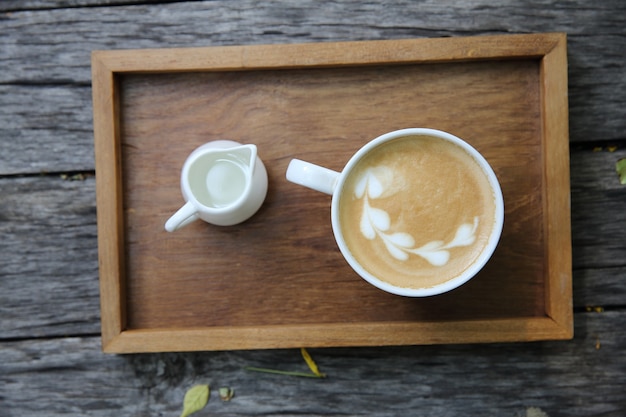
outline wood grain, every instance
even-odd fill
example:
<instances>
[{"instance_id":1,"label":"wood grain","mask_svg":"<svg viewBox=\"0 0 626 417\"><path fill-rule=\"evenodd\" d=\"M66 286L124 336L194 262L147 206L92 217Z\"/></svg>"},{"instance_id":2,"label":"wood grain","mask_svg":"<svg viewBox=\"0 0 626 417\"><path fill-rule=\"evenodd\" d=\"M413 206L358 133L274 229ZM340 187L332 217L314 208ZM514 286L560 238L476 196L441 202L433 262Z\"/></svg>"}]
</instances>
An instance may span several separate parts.
<instances>
[{"instance_id":1,"label":"wood grain","mask_svg":"<svg viewBox=\"0 0 626 417\"><path fill-rule=\"evenodd\" d=\"M619 182L615 169L615 163L620 159L626 157L626 149L621 147L612 152L605 146L596 148L589 146L572 153L572 169L571 178L573 185L571 194L572 204L573 260L574 268L595 268L618 267L623 266L623 255L626 250L626 243L622 237L622 232L626 226L626 212L624 208L624 188ZM597 251L597 247L603 247L602 251Z\"/></svg>"},{"instance_id":2,"label":"wood grain","mask_svg":"<svg viewBox=\"0 0 626 417\"><path fill-rule=\"evenodd\" d=\"M0 293L1 325L0 333L5 337L21 338L33 334L41 336L73 334L91 334L100 332L95 205L95 183L93 177L82 181L68 181L58 177L42 177L18 179L8 178L0 180L0 198L2 261L0 267L2 289ZM595 152L590 148L573 148L572 153L572 184L574 272L574 305L579 308L587 306L613 306L622 304L625 292L621 284L625 271L619 264L619 254L623 252L619 231L626 227L626 219L620 203L611 203L611 198L620 200L622 193L612 166L616 160L626 156L625 150ZM51 291L59 296L53 298L48 297ZM605 227L615 232L606 234ZM64 271L59 277L54 271ZM322 213L320 221L327 220ZM34 223L25 219L38 219Z\"/></svg>"},{"instance_id":3,"label":"wood grain","mask_svg":"<svg viewBox=\"0 0 626 417\"><path fill-rule=\"evenodd\" d=\"M616 0L606 1L591 10L585 0L579 0L553 5L547 3L539 5L513 1L499 3L497 7L487 1L429 2L396 1L387 3L326 2L323 8L314 1L268 3L261 7L251 0L245 0L235 5L228 1L194 2L174 2L157 5L143 4L119 5L112 7L72 7L49 10L5 13L1 22L5 55L0 62L0 83L79 83L86 86L90 80L90 54L92 50L258 44L296 43L322 41L369 40L518 33L568 32L572 141L622 138L626 126L620 110L626 105L626 77L621 69L626 65L623 17L625 13L623 2ZM34 8L55 2L31 2ZM532 17L523 11L531 9ZM110 2L92 2L105 5Z\"/></svg>"},{"instance_id":4,"label":"wood grain","mask_svg":"<svg viewBox=\"0 0 626 417\"><path fill-rule=\"evenodd\" d=\"M252 1L240 1L237 6L225 1L127 5L124 1L73 1L0 2L0 9L5 11L0 20L0 90L0 101L3 111L0 115L0 137L21 139L0 141L0 175L78 170L93 170L93 143L91 131L90 56L91 50L289 43L443 37L505 33L568 32L570 125L571 141L576 142L615 140L625 137L626 125L621 109L626 106L626 76L621 69L625 67L623 24L624 6L619 0L606 1L591 11L584 0L572 1L552 7L544 7L531 18L525 18L523 2L504 2L495 7L489 2L466 1L420 4L397 1L388 3L326 2L327 7L319 7L311 1L283 5L270 3L261 8ZM71 7L87 5L113 5L113 7ZM62 101L64 111L57 113L56 105ZM388 24L381 24L379 16L385 16ZM20 153L19 159L7 156Z\"/></svg>"},{"instance_id":5,"label":"wood grain","mask_svg":"<svg viewBox=\"0 0 626 417\"><path fill-rule=\"evenodd\" d=\"M100 295L102 335L104 341L121 332L126 321L126 304L125 300L126 288L122 278L126 267L124 253L124 226L122 197L123 193L121 165L122 161L119 93L116 89L117 83L113 74L103 62L94 57L92 70L93 77L94 139L95 144L97 183L96 196L99 231L98 235L99 269L101 276L108 276L109 280L100 280Z\"/></svg>"},{"instance_id":6,"label":"wood grain","mask_svg":"<svg viewBox=\"0 0 626 417\"><path fill-rule=\"evenodd\" d=\"M541 60L541 95L543 148L542 155L544 161L543 182L544 238L546 242L545 262L547 279L549 283L546 287L546 312L555 322L561 325L571 337L573 329L572 294L572 264L571 241L569 152L567 58L566 38L564 34L559 42Z\"/></svg>"},{"instance_id":7,"label":"wood grain","mask_svg":"<svg viewBox=\"0 0 626 417\"><path fill-rule=\"evenodd\" d=\"M0 282L0 333L3 338L24 338L30 335L45 336L100 333L100 327L96 225L95 181L93 177L80 181L67 181L58 176L39 176L28 178L0 178L0 238L1 251L0 274L3 278ZM572 148L572 225L574 260L575 267L573 276L574 304L579 310L589 306L621 306L626 292L621 284L626 270L619 264L620 254L624 251L619 231L626 227L626 217L620 203L623 194L613 167L616 160L626 156L624 148L611 152L606 149L594 152L592 148ZM325 214L319 213L321 222L326 221Z\"/></svg>"},{"instance_id":8,"label":"wood grain","mask_svg":"<svg viewBox=\"0 0 626 417\"><path fill-rule=\"evenodd\" d=\"M624 275L624 188L617 182L613 163L625 155L623 110L626 105L625 4L620 0L596 2L507 0L496 3L482 0L365 2L359 1L282 1L276 2L236 1L138 2L123 0L10 0L0 2L0 295L0 415L64 416L69 415L179 415L184 391L195 383L233 386L237 395L231 403L221 403L214 394L204 415L427 415L450 416L485 415L524 416L534 406L551 416L624 416L624 399ZM65 181L57 173L94 170L89 54L95 49L115 49L294 43L547 32L568 32L568 46L571 155L572 225L574 273L575 339L567 342L554 342L310 350L322 369L331 376L324 381L306 380L251 374L241 370L247 365L306 370L297 350L239 351L202 353L143 354L122 356L102 355L100 337L72 337L97 334L99 330L95 196L95 180ZM603 306L605 313L587 312L586 306ZM615 152L605 145L617 145Z\"/></svg>"},{"instance_id":9,"label":"wood grain","mask_svg":"<svg viewBox=\"0 0 626 417\"><path fill-rule=\"evenodd\" d=\"M94 199L95 193L95 182L93 177L74 181L50 176L46 177L0 179L0 319L0 338L10 338L62 336L69 334L94 334L100 332L97 247L95 240L97 236Z\"/></svg>"},{"instance_id":10,"label":"wood grain","mask_svg":"<svg viewBox=\"0 0 626 417\"><path fill-rule=\"evenodd\" d=\"M94 170L93 121L93 109L91 103L91 90L86 86L71 85L65 86L45 85L10 85L0 85L0 139L0 175L39 174Z\"/></svg>"},{"instance_id":11,"label":"wood grain","mask_svg":"<svg viewBox=\"0 0 626 417\"><path fill-rule=\"evenodd\" d=\"M99 192L101 239L103 309L112 314L103 321L106 350L124 349L122 341L108 343L120 329L154 330L235 327L314 325L310 330L324 346L338 341L330 335L325 343L320 324L344 324L344 330L354 328L343 344L358 344L359 323L448 322L506 317L549 317L571 328L571 270L562 241L569 242L569 221L562 210L568 210L567 103L560 99L566 89L564 39L556 35L540 36L381 43L321 44L305 46L225 48L164 51L165 71L192 71L179 74L142 74L158 70L159 51L103 52L94 53L94 107L109 114L96 119L96 144L106 157L97 161L103 187ZM362 283L337 254L327 219L328 199L295 189L283 179L287 164L293 155L339 171L352 153L370 139L386 131L410 126L426 126L454 132L482 151L500 177L507 207L507 221L499 249L486 269L461 290L431 299L405 299L387 295ZM268 169L271 189L262 211L242 226L209 229L203 223L171 235L164 232L161 224L181 204L178 189L180 166L189 152L206 141L223 138L255 143ZM450 341L446 333L461 334L453 324L439 334L414 328L415 339L391 337L409 329L389 327L389 334L381 339L391 344ZM510 340L499 327L478 326L497 340ZM125 229L124 252L114 250L123 240L108 233L121 227ZM239 349L252 347L239 332L230 339ZM118 181L123 181L124 221L119 214ZM274 339L256 346L281 346L277 341L290 331L277 331ZM131 333L135 339L145 334L143 349L154 350L146 333ZM116 88L108 75L100 75L100 69L118 72ZM119 87L120 107L117 111L109 106ZM551 327L529 325L545 338ZM519 336L536 340L531 331L522 330ZM489 56L514 60L480 62ZM560 163L544 170L544 159ZM116 143L121 143L121 167L117 156ZM547 191L556 180L560 193ZM352 51L340 62L342 48ZM543 257L558 248L554 260ZM464 305L462 316L452 305ZM519 60L520 54L531 54L526 61ZM436 64L450 54L449 63ZM544 292L547 286L562 290ZM567 335L556 330L554 338ZM136 345L128 335L128 347ZM208 65L209 72L196 72Z\"/></svg>"},{"instance_id":12,"label":"wood grain","mask_svg":"<svg viewBox=\"0 0 626 417\"><path fill-rule=\"evenodd\" d=\"M323 380L267 375L245 371L243 367L252 366L307 372L307 368L297 349L283 350L149 354L115 356L99 353L99 338L71 338L4 342L0 354L0 374L8 383L2 387L4 410L19 410L20 414L36 417L66 414L66 410L87 410L91 416L110 416L112 411L124 415L178 415L186 389L196 384L209 383L213 389L208 405L201 413L231 416L250 415L297 415L314 416L338 414L372 416L423 415L453 416L484 415L525 416L528 408L535 406L551 416L585 416L594 415L618 416L626 407L623 391L626 357L618 353L626 342L623 311L576 315L576 342L542 342L515 344L463 345L342 349L309 349L310 353L327 377ZM231 402L222 403L215 392L219 386L230 386L237 392Z\"/></svg>"}]
</instances>

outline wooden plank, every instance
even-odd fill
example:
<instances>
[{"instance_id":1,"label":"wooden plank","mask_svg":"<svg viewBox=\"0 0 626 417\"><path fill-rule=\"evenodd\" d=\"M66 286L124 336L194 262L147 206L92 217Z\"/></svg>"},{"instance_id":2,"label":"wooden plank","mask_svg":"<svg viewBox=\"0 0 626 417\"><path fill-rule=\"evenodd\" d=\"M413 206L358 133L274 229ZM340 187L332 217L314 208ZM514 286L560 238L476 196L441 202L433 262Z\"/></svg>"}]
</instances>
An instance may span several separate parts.
<instances>
[{"instance_id":1,"label":"wooden plank","mask_svg":"<svg viewBox=\"0 0 626 417\"><path fill-rule=\"evenodd\" d=\"M4 337L48 336L71 334L91 334L100 332L97 250L95 216L95 185L93 177L82 181L65 181L57 176L36 176L25 178L8 177L0 179L0 313L0 334ZM577 307L622 305L626 291L622 283L626 270L622 261L624 251L622 231L626 229L626 216L623 209L625 188L619 184L614 169L615 160L626 156L626 149L622 148L611 153L606 147L595 153L591 147L578 147L571 150L572 196L572 226L574 247L574 300Z\"/></svg>"},{"instance_id":2,"label":"wooden plank","mask_svg":"<svg viewBox=\"0 0 626 417\"><path fill-rule=\"evenodd\" d=\"M75 181L65 180L58 176L29 178L5 178L0 180L0 338L36 337L73 334L93 334L100 332L98 300L98 271L96 237L95 186L93 177Z\"/></svg>"},{"instance_id":3,"label":"wooden plank","mask_svg":"<svg viewBox=\"0 0 626 417\"><path fill-rule=\"evenodd\" d=\"M49 172L94 171L94 161L92 110L90 87L82 86L40 86L0 85L0 107L4 108L0 115L0 137L6 140L0 140L0 175L35 174ZM585 177L573 171L573 181L596 181L616 184L611 165L623 153L607 154L605 160L600 160L598 155L592 156L593 160L586 164L583 160L585 153L575 153L573 157L579 158L580 162L576 163L576 171L582 169ZM594 124L591 115L577 117L587 124ZM598 146L603 146L606 153L606 142L602 141ZM588 145L584 148L591 152L594 146ZM36 97L37 105L32 105L32 97ZM616 146L621 142L615 141Z\"/></svg>"},{"instance_id":4,"label":"wooden plank","mask_svg":"<svg viewBox=\"0 0 626 417\"><path fill-rule=\"evenodd\" d=\"M35 78L28 80L20 78L36 68L48 64L37 61L42 59L40 53L33 51L35 56L20 56L38 44L30 39L28 45L20 45L19 50L9 49L12 53L1 56L0 66L6 65L1 74L9 76L6 83L27 81L30 85L1 85L0 103L4 110L0 116L0 136L15 139L0 141L0 175L51 171L88 170L93 169L90 98L87 86L80 85L89 82L89 76L74 77L75 71L66 71L65 77L48 80L56 83L66 81L79 85L59 85L53 86L39 85L47 79ZM618 110L624 107L626 94L621 60L624 56L621 52L610 49L617 43L611 38L587 41L579 31L569 37L570 55L570 114L571 136L573 141L603 140L622 137L624 119ZM15 34L34 29L27 23L36 16L45 20L48 13L23 16L17 20L26 19L23 26L8 27L4 34ZM141 45L132 42L124 43L111 41L112 45L94 44L86 47L137 47ZM73 61L88 71L89 57L87 52L81 58ZM57 30L60 26L51 21L43 25L49 24L48 30ZM45 35L41 34L34 39L55 39L53 34ZM165 40L160 46L165 47L174 46L179 44ZM7 40L6 45L20 41L14 35ZM604 76L601 72L613 70L618 72ZM242 43L253 43L250 38L241 39ZM32 97L37 97L37 106L32 106ZM63 68L63 63L57 61L55 68ZM23 67L28 62L35 63L28 69ZM0 26L9 24L8 20L0 22ZM71 11L64 19L71 19ZM593 56L601 50L601 57ZM58 55L48 59L58 60ZM77 24L70 21L63 25ZM59 108L63 109L62 114L58 114Z\"/></svg>"},{"instance_id":5,"label":"wooden plank","mask_svg":"<svg viewBox=\"0 0 626 417\"><path fill-rule=\"evenodd\" d=\"M103 341L103 350L108 353L164 352L296 348L301 346L318 347L387 346L398 346L420 344L438 344L520 342L528 341L572 339L572 326L562 317L557 321L547 317L530 317L526 318L475 320L447 320L427 322L390 322L380 321L376 322L332 323L283 325L202 327L191 328L137 329L126 330L113 339Z\"/></svg>"},{"instance_id":6,"label":"wooden plank","mask_svg":"<svg viewBox=\"0 0 626 417\"><path fill-rule=\"evenodd\" d=\"M620 184L615 169L615 163L621 158L626 157L626 148L622 145L614 151L612 147L600 147L594 152L593 147L589 146L572 150L571 163L571 179L572 185L571 198L573 253L573 268L599 268L624 266L624 253L626 253L626 242L623 238L623 232L626 228L626 187Z\"/></svg>"},{"instance_id":7,"label":"wooden plank","mask_svg":"<svg viewBox=\"0 0 626 417\"><path fill-rule=\"evenodd\" d=\"M92 120L91 92L89 87L76 85L64 86L0 85L0 127L0 175L35 174L50 172L94 171L93 125Z\"/></svg>"},{"instance_id":8,"label":"wooden plank","mask_svg":"<svg viewBox=\"0 0 626 417\"><path fill-rule=\"evenodd\" d=\"M364 42L330 42L299 44L233 46L198 48L177 48L110 51L94 51L91 56L98 62L104 63L110 71L117 73L225 72L309 68L328 68L409 64L425 64L502 59L510 60L542 58L558 47L559 60L553 64L558 69L566 67L565 35L557 33L544 34L497 36L463 37L432 39L384 40ZM561 85L560 90L567 86L567 74L559 74L557 78Z\"/></svg>"},{"instance_id":9,"label":"wooden plank","mask_svg":"<svg viewBox=\"0 0 626 417\"><path fill-rule=\"evenodd\" d=\"M546 313L570 334L573 330L572 311L572 266L571 243L569 153L567 81L567 56L566 35L558 36L558 42L541 60L541 84L542 132L543 142L542 157L544 161L543 182L543 201L545 216L543 224L547 248L545 252L548 285L546 285Z\"/></svg>"},{"instance_id":10,"label":"wooden plank","mask_svg":"<svg viewBox=\"0 0 626 417\"><path fill-rule=\"evenodd\" d=\"M71 79L89 81L88 54L92 49L115 49L273 43L294 43L294 40L317 41L360 39L398 39L410 37L437 37L473 33L477 34L555 32L569 32L574 52L580 43L586 47L580 64L595 68L606 67L608 62L621 63L619 42L601 41L623 27L623 4L617 0L603 2L603 9L594 8L592 17L583 0L578 0L556 8L543 8L530 18L533 9L523 2L487 8L488 2L441 2L419 7L409 1L398 1L386 4L362 4L358 2L344 2L335 8L317 6L314 1L258 5L251 1L233 3L229 1L176 3L156 6L147 4L105 8L74 8L49 11L10 14L3 23L8 31L20 29L23 34L32 34L35 41L33 45L13 51L10 58L33 63L27 68L30 75L22 74L15 68L2 72L4 79L39 79L43 76L64 80ZM52 53L60 40L70 41L65 50L88 55L73 65L80 65L81 71L73 74L63 73L70 63L67 56ZM37 57L36 50L46 44L53 49L44 56ZM6 45L19 44L21 37L8 37ZM72 28L71 34L84 34L67 39L66 29ZM351 19L343 19L341 10L350 11ZM381 25L380 16L384 11L388 24ZM115 29L104 30L109 24L119 24ZM456 18L459 14L466 15L466 19L460 21ZM569 19L557 19L565 12ZM37 64L45 65L48 70L44 72ZM519 9L526 9L527 13L519 15ZM38 38L43 32L47 35L46 39ZM125 26L125 21L136 23Z\"/></svg>"},{"instance_id":11,"label":"wooden plank","mask_svg":"<svg viewBox=\"0 0 626 417\"><path fill-rule=\"evenodd\" d=\"M123 191L121 178L122 154L121 156L119 98L113 73L100 61L96 58L92 65L93 77L94 134L96 159L97 187L96 191L98 228L98 245L100 281L102 336L104 343L115 335L121 332L126 322L126 288L122 280L125 268L124 251L124 224L122 198ZM106 280L102 277L118 277Z\"/></svg>"},{"instance_id":12,"label":"wooden plank","mask_svg":"<svg viewBox=\"0 0 626 417\"><path fill-rule=\"evenodd\" d=\"M626 399L623 394L626 359L622 348L626 344L625 311L609 311L601 313L581 313L576 315L576 338L570 341L505 344L333 349L309 349L310 353L327 378L323 380L251 373L243 368L249 366L306 372L307 368L297 349L288 350L147 354L120 356L101 354L99 338L71 338L2 342L0 348L0 388L4 413L46 417L64 416L69 410L88 410L90 416L109 416L114 409L118 415L179 415L185 390L196 384L207 383L212 387L211 399L202 414L231 415L356 415L380 416L413 415L417 409L420 415L455 416L480 415L524 416L530 407L538 408L550 416L619 416L626 407ZM237 393L230 403L222 403L217 396L219 386L231 386Z\"/></svg>"},{"instance_id":13,"label":"wooden plank","mask_svg":"<svg viewBox=\"0 0 626 417\"><path fill-rule=\"evenodd\" d=\"M77 85L59 86L13 85L0 85L0 107L4 110L0 114L0 142L0 175L35 174L50 172L94 171L93 126L92 117L91 91L90 87ZM590 162L584 163L584 148L591 152L595 145L585 145L572 155L581 161L576 163L576 171L581 170L586 178L576 172L572 173L573 181L596 181L616 184L611 165L620 155L624 157L624 153L608 154L605 160L600 160L598 155L592 156ZM594 125L593 111L586 115L574 116L570 108L570 118L574 118L588 125ZM607 153L606 141L600 141L597 146L603 146ZM603 136L591 136L586 139L603 139ZM620 141L613 141L614 145L620 145ZM35 96L37 105L31 103Z\"/></svg>"},{"instance_id":14,"label":"wooden plank","mask_svg":"<svg viewBox=\"0 0 626 417\"><path fill-rule=\"evenodd\" d=\"M334 7L320 7L313 1L286 4L266 3L261 7L253 1L233 2L228 1L175 3L155 6L148 4L101 8L89 7L7 13L0 23L1 40L7 52L0 61L0 83L89 83L89 54L93 49L151 48L246 44L268 44L318 41L455 36L471 34L522 33L562 31L569 33L571 137L573 141L622 138L626 126L620 110L625 106L626 76L621 70L626 64L624 36L619 36L625 26L624 3L617 0L607 1L593 9L588 8L583 0L579 0L554 7L534 9L532 5L519 2L492 7L489 2L440 2L417 6L412 2L376 3L349 2L333 3ZM385 16L385 24L381 24L380 16Z\"/></svg>"},{"instance_id":15,"label":"wooden plank","mask_svg":"<svg viewBox=\"0 0 626 417\"><path fill-rule=\"evenodd\" d=\"M623 306L626 298L626 289L623 283L626 276L626 266L619 266L617 267L590 267L574 270L573 278L574 300L574 305L578 307L609 306Z\"/></svg>"},{"instance_id":16,"label":"wooden plank","mask_svg":"<svg viewBox=\"0 0 626 417\"><path fill-rule=\"evenodd\" d=\"M0 4L0 12L12 12L38 10L47 10L67 8L87 7L88 6L113 6L134 3L132 0L3 0Z\"/></svg>"}]
</instances>

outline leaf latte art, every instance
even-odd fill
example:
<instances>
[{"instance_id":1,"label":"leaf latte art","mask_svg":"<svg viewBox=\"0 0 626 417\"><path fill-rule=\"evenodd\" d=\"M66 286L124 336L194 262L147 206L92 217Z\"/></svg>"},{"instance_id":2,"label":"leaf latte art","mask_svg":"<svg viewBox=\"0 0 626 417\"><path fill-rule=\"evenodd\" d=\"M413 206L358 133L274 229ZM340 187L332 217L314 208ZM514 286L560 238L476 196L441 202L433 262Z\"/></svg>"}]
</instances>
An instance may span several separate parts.
<instances>
[{"instance_id":1,"label":"leaf latte art","mask_svg":"<svg viewBox=\"0 0 626 417\"><path fill-rule=\"evenodd\" d=\"M452 143L426 136L411 136L384 143L364 156L352 170L345 183L340 205L342 233L353 257L369 272L397 286L411 288L429 287L451 279L463 272L481 253L494 225L488 219L492 219L495 205L493 193L481 167L465 150Z\"/></svg>"},{"instance_id":2,"label":"leaf latte art","mask_svg":"<svg viewBox=\"0 0 626 417\"><path fill-rule=\"evenodd\" d=\"M393 257L401 261L407 260L410 254L415 254L425 259L434 266L442 266L449 262L450 254L448 249L473 244L476 238L475 234L479 221L479 217L474 217L473 224L464 223L459 226L453 239L449 243L439 240L433 240L418 248L415 248L415 240L410 234L403 232L387 233L391 227L391 220L389 215L386 211L371 206L369 200L378 198L382 195L384 190L381 183L376 177L373 170L367 170L357 184L355 191L355 197L364 200L360 226L361 233L368 239L372 240L378 237L381 238L386 248Z\"/></svg>"}]
</instances>

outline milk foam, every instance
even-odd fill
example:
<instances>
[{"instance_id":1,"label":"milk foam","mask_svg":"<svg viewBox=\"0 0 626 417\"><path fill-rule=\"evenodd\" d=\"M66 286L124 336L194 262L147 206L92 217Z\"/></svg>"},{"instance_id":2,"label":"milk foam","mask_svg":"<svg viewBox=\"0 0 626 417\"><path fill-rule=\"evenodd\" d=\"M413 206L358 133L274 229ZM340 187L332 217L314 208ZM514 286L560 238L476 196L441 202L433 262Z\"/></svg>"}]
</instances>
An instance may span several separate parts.
<instances>
[{"instance_id":1,"label":"milk foam","mask_svg":"<svg viewBox=\"0 0 626 417\"><path fill-rule=\"evenodd\" d=\"M340 215L342 219L342 234L352 254L361 265L372 274L397 286L417 288L432 286L458 275L479 256L487 241L492 228L495 205L494 195L480 165L463 148L436 138L421 136L397 139L379 146L360 161L346 181L340 204Z\"/></svg>"},{"instance_id":2,"label":"milk foam","mask_svg":"<svg viewBox=\"0 0 626 417\"><path fill-rule=\"evenodd\" d=\"M388 191L384 185L385 182L376 176L375 170L384 172L388 180L393 178L393 169L386 167L375 167L365 171L357 181L354 191L356 199L363 199L363 205L360 224L360 230L365 238L372 240L378 237L384 242L386 248L395 259L402 261L408 260L410 254L421 256L434 266L441 266L448 263L450 256L449 248L471 245L476 239L475 234L479 221L479 217L474 217L473 224L464 223L459 226L453 240L447 243L440 240L433 240L415 249L415 240L409 233L403 232L387 233L391 226L391 220L389 215L385 210L374 207L370 204L370 199L377 199Z\"/></svg>"}]
</instances>

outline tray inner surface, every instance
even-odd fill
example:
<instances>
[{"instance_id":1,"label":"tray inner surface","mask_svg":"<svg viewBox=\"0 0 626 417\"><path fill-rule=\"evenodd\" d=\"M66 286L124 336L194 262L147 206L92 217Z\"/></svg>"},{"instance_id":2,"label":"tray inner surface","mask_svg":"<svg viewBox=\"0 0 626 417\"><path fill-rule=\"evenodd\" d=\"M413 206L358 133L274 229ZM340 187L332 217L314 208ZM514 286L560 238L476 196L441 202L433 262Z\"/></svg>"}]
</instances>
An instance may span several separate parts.
<instances>
[{"instance_id":1,"label":"tray inner surface","mask_svg":"<svg viewBox=\"0 0 626 417\"><path fill-rule=\"evenodd\" d=\"M143 329L324 323L441 321L545 316L545 243L543 225L543 175L539 60L517 60L305 69L118 75L125 231L125 295L128 329ZM482 272L464 286L447 294L425 299L412 299L386 294L363 281L346 265L334 241L330 224L330 197L287 182L284 175L289 161L295 156L339 171L359 147L384 132L407 127L429 127L448 131L467 140L489 160L501 182L506 206L504 232L495 255ZM180 169L187 155L198 146L216 138L256 144L268 171L270 188L264 206L252 219L238 226L216 227L200 221L171 234L162 228L168 217L184 203L179 188Z\"/></svg>"}]
</instances>

